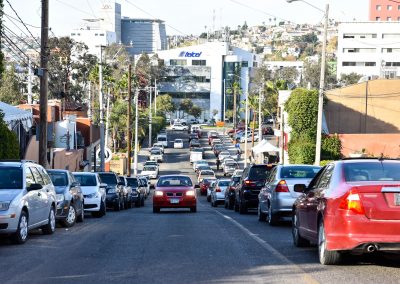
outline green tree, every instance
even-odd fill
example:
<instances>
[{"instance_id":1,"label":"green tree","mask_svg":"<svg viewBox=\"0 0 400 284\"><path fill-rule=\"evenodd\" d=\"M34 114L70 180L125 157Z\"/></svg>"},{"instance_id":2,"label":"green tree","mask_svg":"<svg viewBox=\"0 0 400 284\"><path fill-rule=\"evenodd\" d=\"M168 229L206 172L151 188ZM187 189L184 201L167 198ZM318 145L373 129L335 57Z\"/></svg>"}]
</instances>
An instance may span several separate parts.
<instances>
[{"instance_id":1,"label":"green tree","mask_svg":"<svg viewBox=\"0 0 400 284\"><path fill-rule=\"evenodd\" d=\"M197 119L198 118L201 116L202 111L201 107L194 105L193 105L191 109L189 111L189 115L190 115Z\"/></svg>"},{"instance_id":2,"label":"green tree","mask_svg":"<svg viewBox=\"0 0 400 284\"><path fill-rule=\"evenodd\" d=\"M19 157L19 143L16 135L13 131L9 130L3 119L4 115L2 111L0 109L0 160L3 159L18 159Z\"/></svg>"},{"instance_id":3,"label":"green tree","mask_svg":"<svg viewBox=\"0 0 400 284\"><path fill-rule=\"evenodd\" d=\"M275 80L284 80L286 84L292 84L295 82L299 75L296 67L284 67L280 69L278 69L274 72L273 76Z\"/></svg>"},{"instance_id":4,"label":"green tree","mask_svg":"<svg viewBox=\"0 0 400 284\"><path fill-rule=\"evenodd\" d=\"M320 59L318 63L317 63L310 60L306 60L304 64L303 73L303 79L302 86L306 88L309 82L311 84L311 88L319 88L321 69L321 64ZM333 74L329 72L328 64L326 64L325 73L325 84L327 85L332 84L336 84L336 76Z\"/></svg>"},{"instance_id":5,"label":"green tree","mask_svg":"<svg viewBox=\"0 0 400 284\"><path fill-rule=\"evenodd\" d=\"M128 107L127 109L128 104L125 101L121 100L116 100L114 103L109 119L110 127L112 130L112 136L114 152L116 152L118 148L120 148L122 144L122 140L124 140L127 127L127 113ZM134 113L133 107L132 109L132 113Z\"/></svg>"},{"instance_id":6,"label":"green tree","mask_svg":"<svg viewBox=\"0 0 400 284\"><path fill-rule=\"evenodd\" d=\"M172 100L172 98L170 95L166 94L165 95L161 95L157 97L157 113L159 113L165 116L165 115L170 114L176 111L176 107Z\"/></svg>"},{"instance_id":7,"label":"green tree","mask_svg":"<svg viewBox=\"0 0 400 284\"><path fill-rule=\"evenodd\" d=\"M4 10L3 0L0 0L0 35L3 33L3 18L2 20L3 14L3 8ZM2 52L1 48L0 49L0 79L4 70L4 64L3 66L4 60L4 56ZM0 36L0 43L0 47L3 47L2 46L2 36Z\"/></svg>"},{"instance_id":8,"label":"green tree","mask_svg":"<svg viewBox=\"0 0 400 284\"><path fill-rule=\"evenodd\" d=\"M345 86L358 83L358 82L363 75L353 72L352 72L348 74L341 74L340 81Z\"/></svg>"},{"instance_id":9,"label":"green tree","mask_svg":"<svg viewBox=\"0 0 400 284\"><path fill-rule=\"evenodd\" d=\"M0 101L13 105L21 103L24 99L23 95L20 90L21 88L21 84L18 78L15 74L16 70L14 65L11 65L3 74L3 75L0 81Z\"/></svg>"},{"instance_id":10,"label":"green tree","mask_svg":"<svg viewBox=\"0 0 400 284\"><path fill-rule=\"evenodd\" d=\"M180 110L187 114L189 114L190 110L193 108L193 104L192 100L188 99L190 98L186 98L184 99L180 102L179 109Z\"/></svg>"}]
</instances>

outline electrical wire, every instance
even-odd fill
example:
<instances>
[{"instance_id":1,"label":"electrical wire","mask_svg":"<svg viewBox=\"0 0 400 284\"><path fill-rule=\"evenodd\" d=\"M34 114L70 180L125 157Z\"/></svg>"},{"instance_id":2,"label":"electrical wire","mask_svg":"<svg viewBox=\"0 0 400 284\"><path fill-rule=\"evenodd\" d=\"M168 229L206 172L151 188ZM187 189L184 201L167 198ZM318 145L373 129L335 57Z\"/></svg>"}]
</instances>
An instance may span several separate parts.
<instances>
[{"instance_id":1,"label":"electrical wire","mask_svg":"<svg viewBox=\"0 0 400 284\"><path fill-rule=\"evenodd\" d=\"M16 34L9 28L3 24L3 27L8 31L6 32L10 33L18 39L18 40L23 42L28 47L34 50L39 54L40 54L40 52L36 50L38 49L36 48L30 44L26 42L23 38L20 37Z\"/></svg>"},{"instance_id":2,"label":"electrical wire","mask_svg":"<svg viewBox=\"0 0 400 284\"><path fill-rule=\"evenodd\" d=\"M7 16L7 17L17 21L21 23L23 22L14 17L10 15L7 15L9 14L3 12L3 14ZM36 28L40 29L42 27L32 25L27 23L25 23L26 25L32 27L32 28Z\"/></svg>"},{"instance_id":3,"label":"electrical wire","mask_svg":"<svg viewBox=\"0 0 400 284\"><path fill-rule=\"evenodd\" d=\"M14 50L17 50L22 54L28 59L28 61L30 60L29 56L25 55L27 54L25 53L14 43L13 42L3 31L2 33L1 33L6 41L10 46L8 47L12 46ZM21 58L21 59L24 63L28 65L26 61Z\"/></svg>"}]
</instances>

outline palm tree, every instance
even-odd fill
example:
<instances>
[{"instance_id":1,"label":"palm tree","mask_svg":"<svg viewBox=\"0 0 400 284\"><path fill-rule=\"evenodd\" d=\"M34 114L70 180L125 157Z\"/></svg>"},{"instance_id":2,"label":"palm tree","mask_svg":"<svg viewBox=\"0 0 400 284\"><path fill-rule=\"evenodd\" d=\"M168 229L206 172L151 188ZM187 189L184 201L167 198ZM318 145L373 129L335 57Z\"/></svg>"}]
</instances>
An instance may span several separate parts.
<instances>
[{"instance_id":1,"label":"palm tree","mask_svg":"<svg viewBox=\"0 0 400 284\"><path fill-rule=\"evenodd\" d=\"M254 139L255 123L257 111L258 107L259 95L254 93L254 94L249 95L248 100L248 106L251 111L252 115L252 147L254 147ZM247 104L245 100L241 102L243 106L244 105ZM244 131L247 131L247 126L246 124L246 130Z\"/></svg>"}]
</instances>

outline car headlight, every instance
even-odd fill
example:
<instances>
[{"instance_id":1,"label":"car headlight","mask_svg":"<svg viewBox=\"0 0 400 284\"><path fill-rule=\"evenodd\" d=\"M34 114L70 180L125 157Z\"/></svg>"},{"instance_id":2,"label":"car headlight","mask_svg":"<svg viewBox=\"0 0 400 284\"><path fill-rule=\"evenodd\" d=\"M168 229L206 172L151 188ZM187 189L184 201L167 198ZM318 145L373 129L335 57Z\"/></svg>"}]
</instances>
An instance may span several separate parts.
<instances>
[{"instance_id":1,"label":"car headlight","mask_svg":"<svg viewBox=\"0 0 400 284\"><path fill-rule=\"evenodd\" d=\"M161 191L155 191L155 196L163 196L163 192Z\"/></svg>"},{"instance_id":2,"label":"car headlight","mask_svg":"<svg viewBox=\"0 0 400 284\"><path fill-rule=\"evenodd\" d=\"M64 201L65 197L64 198L64 194L56 194L56 200L57 202L61 202Z\"/></svg>"},{"instance_id":3,"label":"car headlight","mask_svg":"<svg viewBox=\"0 0 400 284\"><path fill-rule=\"evenodd\" d=\"M96 192L86 195L87 198L98 198L99 197L98 192Z\"/></svg>"},{"instance_id":4,"label":"car headlight","mask_svg":"<svg viewBox=\"0 0 400 284\"><path fill-rule=\"evenodd\" d=\"M116 193L116 189L117 188L113 187L108 189L107 193L112 193L110 194Z\"/></svg>"},{"instance_id":5,"label":"car headlight","mask_svg":"<svg viewBox=\"0 0 400 284\"><path fill-rule=\"evenodd\" d=\"M189 196L195 196L195 191L194 190L190 190L186 192L186 195Z\"/></svg>"},{"instance_id":6,"label":"car headlight","mask_svg":"<svg viewBox=\"0 0 400 284\"><path fill-rule=\"evenodd\" d=\"M8 210L11 202L9 201L5 201L7 202L0 202L0 211L4 211Z\"/></svg>"}]
</instances>

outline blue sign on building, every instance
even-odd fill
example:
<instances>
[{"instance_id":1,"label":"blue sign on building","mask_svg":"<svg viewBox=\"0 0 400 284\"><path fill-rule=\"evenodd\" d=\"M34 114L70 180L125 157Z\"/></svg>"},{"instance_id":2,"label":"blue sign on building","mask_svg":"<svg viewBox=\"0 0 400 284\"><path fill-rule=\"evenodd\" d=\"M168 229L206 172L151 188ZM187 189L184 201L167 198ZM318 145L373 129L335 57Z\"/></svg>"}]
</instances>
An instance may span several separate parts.
<instances>
[{"instance_id":1,"label":"blue sign on building","mask_svg":"<svg viewBox=\"0 0 400 284\"><path fill-rule=\"evenodd\" d=\"M179 53L179 57L200 57L202 53L203 52L189 52L183 51Z\"/></svg>"}]
</instances>

